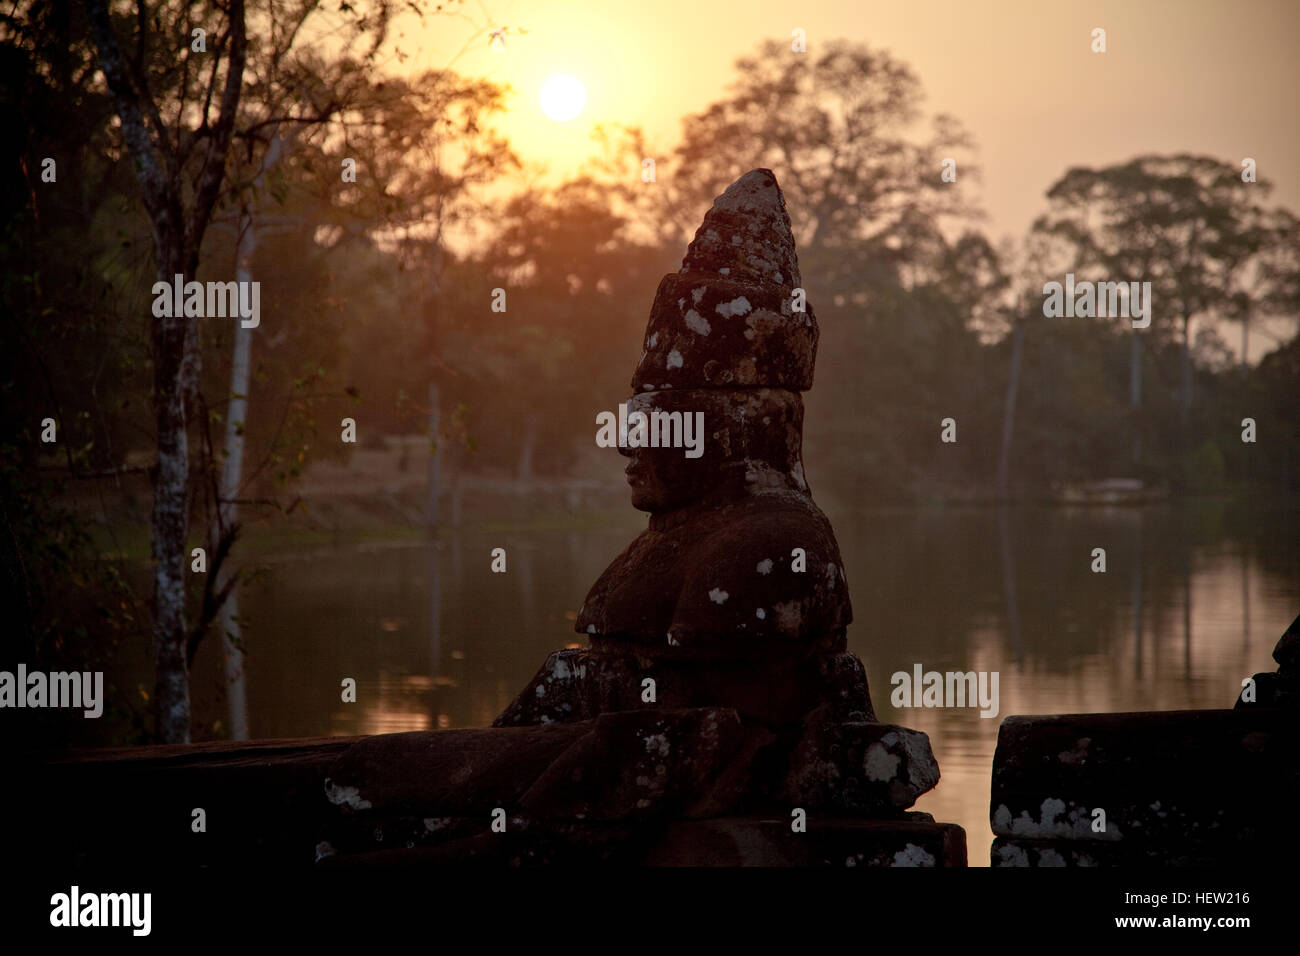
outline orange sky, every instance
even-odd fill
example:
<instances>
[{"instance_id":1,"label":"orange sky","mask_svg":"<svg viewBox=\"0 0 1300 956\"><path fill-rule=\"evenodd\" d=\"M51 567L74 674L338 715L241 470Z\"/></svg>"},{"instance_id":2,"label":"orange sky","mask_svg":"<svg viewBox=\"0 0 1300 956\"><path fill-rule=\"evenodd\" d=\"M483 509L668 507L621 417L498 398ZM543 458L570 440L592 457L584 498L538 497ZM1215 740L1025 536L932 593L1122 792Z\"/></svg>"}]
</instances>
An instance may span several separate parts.
<instances>
[{"instance_id":1,"label":"orange sky","mask_svg":"<svg viewBox=\"0 0 1300 956\"><path fill-rule=\"evenodd\" d=\"M1236 161L1247 155L1257 158L1261 175L1274 180L1277 200L1300 210L1300 131L1294 99L1300 90L1300 60L1293 48L1300 31L1300 4L1292 0L1053 2L1026 0L952 0L894 3L853 0L707 0L595 3L590 0L486 0L464 6L469 20L511 27L506 52L491 52L485 38L455 61L457 70L514 86L510 115L500 124L525 158L544 162L557 177L576 168L591 148L590 129L598 121L640 125L666 148L677 137L681 115L699 110L718 97L733 76L733 60L767 37L787 38L796 26L806 30L811 55L821 40L842 36L889 49L918 72L930 110L953 113L975 135L984 172L983 190L993 236L1022 231L1042 206L1042 193L1069 165L1109 163L1143 152L1197 151ZM542 81L556 72L573 73L587 86L589 104L581 117L558 125L542 116L536 97ZM408 65L433 66L453 58L476 28L467 21L433 18L425 33L402 41L420 51ZM1090 30L1097 25L1108 30L1108 53L1090 53Z\"/></svg>"},{"instance_id":2,"label":"orange sky","mask_svg":"<svg viewBox=\"0 0 1300 956\"><path fill-rule=\"evenodd\" d=\"M1044 191L1072 165L1105 165L1145 152L1205 153L1237 164L1246 155L1257 159L1259 175L1274 182L1273 200L1300 212L1300 131L1294 99L1300 90L1300 59L1292 48L1300 32L1300 0L912 0L889 3L854 0L624 0L602 3L585 0L472 0L461 18L432 17L423 31L404 20L407 69L446 65L514 87L509 113L498 123L525 161L545 165L549 182L574 173L595 147L589 136L597 121L641 126L663 152L675 142L683 115L700 110L720 96L734 76L733 62L768 37L787 39L796 26L806 30L809 56L826 40L841 36L887 49L910 65L922 82L928 112L950 112L975 138L984 180L971 186L989 215L984 227L993 239L1022 234L1045 206ZM537 92L549 75L575 74L587 86L588 106L577 119L561 125L543 116ZM465 42L488 26L508 26L506 51L490 50L486 33L466 51ZM1099 25L1107 30L1107 53L1091 53L1091 30Z\"/></svg>"}]
</instances>

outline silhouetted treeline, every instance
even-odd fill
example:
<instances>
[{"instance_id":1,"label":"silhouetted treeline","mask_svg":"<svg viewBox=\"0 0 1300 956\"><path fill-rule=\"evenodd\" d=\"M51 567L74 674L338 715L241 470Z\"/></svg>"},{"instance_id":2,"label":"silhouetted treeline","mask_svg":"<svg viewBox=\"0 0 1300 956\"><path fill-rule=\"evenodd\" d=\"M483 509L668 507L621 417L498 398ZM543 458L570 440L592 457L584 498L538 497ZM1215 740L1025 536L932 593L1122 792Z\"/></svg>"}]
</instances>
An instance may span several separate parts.
<instances>
[{"instance_id":1,"label":"silhouetted treeline","mask_svg":"<svg viewBox=\"0 0 1300 956\"><path fill-rule=\"evenodd\" d=\"M220 198L199 252L197 279L232 280L240 263L262 287L261 322L252 335L240 507L264 515L295 507L297 479L315 462L348 458L338 422L354 418L360 446L380 447L387 436L423 436L444 455L445 478L563 476L587 469L598 413L624 400L659 276L675 268L712 198L749 167L773 167L788 197L807 291L823 333L805 430L808 476L819 496L870 504L1053 494L1058 484L1127 476L1176 492L1294 493L1300 486L1300 340L1293 335L1253 366L1237 363L1222 339L1255 320L1300 315L1300 234L1290 213L1262 205L1268 184L1242 182L1234 164L1198 157L1149 157L1105 170L1064 170L1035 229L1017 248L998 248L977 230L961 184L976 171L957 123L938 116L928 142L907 136L921 97L915 76L887 53L831 42L806 71L773 43L738 65L739 86L684 123L681 142L658 157L652 182L641 176L650 149L635 130L614 130L583 176L553 188L522 188L511 147L490 131L501 91L443 70L394 78L362 54L332 62L317 51L280 59L254 43ZM0 123L4 129L0 251L0 497L4 498L3 575L14 631L41 650L59 634L103 625L142 638L151 613L89 531L149 519L148 488L158 469L151 222L81 4L23 4L0 24ZM237 322L200 319L189 439L191 538L216 519ZM1152 327L1136 332L1126 319L1044 318L1041 287L1067 272L1156 283ZM1077 225L1091 203L1123 207L1139 188L1168 229L1144 249ZM151 45L145 65L159 99L192 95L180 65L186 49ZM314 109L289 125L269 121L289 101ZM1176 241L1182 227L1207 237L1193 256ZM940 177L947 155L960 156L958 183ZM956 420L956 443L939 441L943 418ZM1242 442L1244 418L1255 420L1256 443ZM356 182L339 175L344 158L356 160ZM46 419L56 422L57 443L41 442Z\"/></svg>"}]
</instances>

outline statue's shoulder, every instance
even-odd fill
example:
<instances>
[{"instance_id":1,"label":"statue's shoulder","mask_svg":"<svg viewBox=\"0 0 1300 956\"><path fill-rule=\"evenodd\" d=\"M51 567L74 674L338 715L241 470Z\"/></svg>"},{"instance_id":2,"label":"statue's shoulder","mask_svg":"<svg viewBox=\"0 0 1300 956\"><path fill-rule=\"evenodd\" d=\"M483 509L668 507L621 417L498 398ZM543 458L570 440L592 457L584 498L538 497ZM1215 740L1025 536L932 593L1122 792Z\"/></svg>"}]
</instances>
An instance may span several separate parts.
<instances>
[{"instance_id":1,"label":"statue's shoulder","mask_svg":"<svg viewBox=\"0 0 1300 956\"><path fill-rule=\"evenodd\" d=\"M846 626L851 619L847 580L833 531L826 517L805 495L759 495L728 506L724 518L692 548L683 565L681 586L672 627L682 644L716 635L736 636L738 631L762 639L815 640Z\"/></svg>"},{"instance_id":2,"label":"statue's shoulder","mask_svg":"<svg viewBox=\"0 0 1300 956\"><path fill-rule=\"evenodd\" d=\"M748 496L722 508L697 549L697 559L706 559L713 553L735 556L740 552L763 548L784 550L788 558L792 548L803 548L805 553L816 551L822 560L839 560L838 547L829 521L808 495L795 492L780 491Z\"/></svg>"}]
</instances>

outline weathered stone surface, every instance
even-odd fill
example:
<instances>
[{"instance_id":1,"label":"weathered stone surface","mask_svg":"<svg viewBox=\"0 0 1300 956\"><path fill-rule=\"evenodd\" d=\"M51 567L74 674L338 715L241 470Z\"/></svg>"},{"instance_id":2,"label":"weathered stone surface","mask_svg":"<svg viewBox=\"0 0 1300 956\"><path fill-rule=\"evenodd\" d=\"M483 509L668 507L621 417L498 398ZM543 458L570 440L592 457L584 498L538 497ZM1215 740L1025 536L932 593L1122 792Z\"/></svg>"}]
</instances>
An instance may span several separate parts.
<instances>
[{"instance_id":1,"label":"weathered stone surface","mask_svg":"<svg viewBox=\"0 0 1300 956\"><path fill-rule=\"evenodd\" d=\"M847 719L874 720L865 672L858 658L850 654L774 657L756 660L704 661L646 657L618 650L616 643L613 649L567 649L553 653L526 688L493 724L500 727L588 720L608 711L655 710L716 705L735 709L744 719L772 726L790 725L824 702L833 702ZM647 680L653 681L654 701L646 701Z\"/></svg>"},{"instance_id":2,"label":"weathered stone surface","mask_svg":"<svg viewBox=\"0 0 1300 956\"><path fill-rule=\"evenodd\" d=\"M631 820L677 813L705 797L742 744L744 733L737 713L727 709L707 708L684 710L607 713L596 720L594 730L552 763L518 802L528 816L578 820Z\"/></svg>"},{"instance_id":3,"label":"weathered stone surface","mask_svg":"<svg viewBox=\"0 0 1300 956\"><path fill-rule=\"evenodd\" d=\"M508 867L634 865L639 863L657 833L657 828L631 823L590 823L547 820L535 822L523 817L513 817L504 833L487 832L478 820L456 820L452 830L461 836L428 845L393 845L322 857L318 865L327 869L406 868L416 869L441 867L494 869Z\"/></svg>"},{"instance_id":4,"label":"weathered stone surface","mask_svg":"<svg viewBox=\"0 0 1300 956\"><path fill-rule=\"evenodd\" d=\"M741 177L716 199L686 253L679 274L666 276L657 291L644 344L644 350L632 382L633 391L763 386L804 390L811 388L818 332L811 306L805 302L803 312L795 312L791 292L801 284L795 247L784 199L772 171L758 168Z\"/></svg>"},{"instance_id":5,"label":"weathered stone surface","mask_svg":"<svg viewBox=\"0 0 1300 956\"><path fill-rule=\"evenodd\" d=\"M474 815L485 817L495 807L515 808L526 789L564 752L595 727L592 723L568 725L429 731L388 734L362 739L338 756L330 768L323 788L326 799L344 813L372 810L376 814L410 813L428 817Z\"/></svg>"},{"instance_id":6,"label":"weathered stone surface","mask_svg":"<svg viewBox=\"0 0 1300 956\"><path fill-rule=\"evenodd\" d=\"M1280 672L1263 672L1253 675L1254 687L1254 701L1243 700L1244 686L1234 705L1234 709L1249 709L1257 707L1270 708L1287 708L1294 709L1300 707L1300 674Z\"/></svg>"},{"instance_id":7,"label":"weathered stone surface","mask_svg":"<svg viewBox=\"0 0 1300 956\"><path fill-rule=\"evenodd\" d=\"M1298 616L1287 629L1279 640L1273 652L1273 656L1279 665L1279 670L1285 672L1300 671L1300 616Z\"/></svg>"},{"instance_id":8,"label":"weathered stone surface","mask_svg":"<svg viewBox=\"0 0 1300 956\"><path fill-rule=\"evenodd\" d=\"M1255 842L1240 843L1233 839L1184 843L1176 841L1149 841L1141 843L1105 843L1101 842L997 837L992 844L990 866L998 868L1201 868L1245 867L1289 858L1299 844L1287 824L1279 826L1280 839L1273 845L1271 853Z\"/></svg>"},{"instance_id":9,"label":"weathered stone surface","mask_svg":"<svg viewBox=\"0 0 1300 956\"><path fill-rule=\"evenodd\" d=\"M124 860L146 859L161 872L182 872L200 867L245 867L251 865L312 866L313 848L332 809L323 798L322 784L333 761L361 738L304 738L296 739L109 748L36 758L11 776L22 787L10 787L8 799L14 802L9 819L29 821L11 830L5 851L21 859L25 842L31 844L32 858L69 873L83 867L109 871ZM208 831L200 835L191 831L193 808L204 809Z\"/></svg>"},{"instance_id":10,"label":"weathered stone surface","mask_svg":"<svg viewBox=\"0 0 1300 956\"><path fill-rule=\"evenodd\" d=\"M1253 707L1249 709L1006 718L1002 725L993 766L991 820L994 834L1017 842L1040 841L1065 845L1086 844L1099 864L1109 859L1238 859L1274 850L1280 831L1267 808L1292 806L1300 796L1300 723L1291 711ZM1124 848L1108 854L1099 849L1109 844ZM1104 811L1104 829L1100 829L1098 810Z\"/></svg>"},{"instance_id":11,"label":"weathered stone surface","mask_svg":"<svg viewBox=\"0 0 1300 956\"><path fill-rule=\"evenodd\" d=\"M784 286L798 286L801 282L794 241L784 197L771 170L755 169L740 177L717 198L689 246L681 272L717 272L727 268L731 276Z\"/></svg>"},{"instance_id":12,"label":"weathered stone surface","mask_svg":"<svg viewBox=\"0 0 1300 956\"><path fill-rule=\"evenodd\" d=\"M704 502L655 521L618 556L595 583L578 617L578 626L597 643L610 638L646 656L730 659L786 652L798 647L830 654L844 650L844 629L852 618L842 560L828 521L805 495L777 492L720 503ZM806 571L792 571L791 552L798 547L806 554Z\"/></svg>"},{"instance_id":13,"label":"weathered stone surface","mask_svg":"<svg viewBox=\"0 0 1300 956\"><path fill-rule=\"evenodd\" d=\"M801 460L803 406L798 392L811 386L818 332L812 312L795 312L788 293L799 280L796 254L782 195L770 170L754 170L732 184L715 202L685 257L682 271L662 281L647 329L646 350L634 378L627 418L640 414L704 418L704 444L699 457L687 457L681 448L623 446L634 507L651 512L650 524L594 583L575 625L597 645L614 643L645 657L726 660L784 659L841 653L852 613L843 565L830 523L811 500Z\"/></svg>"},{"instance_id":14,"label":"weathered stone surface","mask_svg":"<svg viewBox=\"0 0 1300 956\"><path fill-rule=\"evenodd\" d=\"M1253 675L1254 685L1254 700L1243 700L1244 688L1238 695L1234 708L1269 707L1300 708L1300 616L1287 629L1279 640L1272 654L1279 665L1278 672L1264 672Z\"/></svg>"},{"instance_id":15,"label":"weathered stone surface","mask_svg":"<svg viewBox=\"0 0 1300 956\"><path fill-rule=\"evenodd\" d=\"M793 832L790 819L759 815L676 822L669 826L647 855L644 863L653 866L790 866L883 867L965 867L967 862L965 833L960 827L921 819L922 815L903 820L875 821L809 813L806 832Z\"/></svg>"},{"instance_id":16,"label":"weathered stone surface","mask_svg":"<svg viewBox=\"0 0 1300 956\"><path fill-rule=\"evenodd\" d=\"M939 770L925 733L894 725L840 719L831 705L825 705L808 715L802 737L790 757L781 797L792 806L874 813L889 813L905 810L939 782Z\"/></svg>"},{"instance_id":17,"label":"weathered stone surface","mask_svg":"<svg viewBox=\"0 0 1300 956\"><path fill-rule=\"evenodd\" d=\"M768 815L731 816L704 820L676 821L657 826L634 826L597 822L565 823L514 819L505 834L482 833L432 846L398 847L325 857L319 862L323 868L426 867L488 868L566 865L570 866L741 867L966 867L966 841L964 831L954 824L936 824L923 814L911 814L904 820L877 821L813 814L809 814L807 833L792 833L790 820Z\"/></svg>"},{"instance_id":18,"label":"weathered stone surface","mask_svg":"<svg viewBox=\"0 0 1300 956\"><path fill-rule=\"evenodd\" d=\"M791 287L703 272L687 272L664 276L657 290L644 343L644 349L631 384L634 391L766 387L805 391L812 387L819 331L812 307L804 301L802 312L795 312Z\"/></svg>"},{"instance_id":19,"label":"weathered stone surface","mask_svg":"<svg viewBox=\"0 0 1300 956\"><path fill-rule=\"evenodd\" d=\"M634 396L628 400L628 414L667 415L694 421L690 416L703 416L701 456L689 457L678 447L630 447L620 449L630 460L625 470L635 507L657 514L671 513L697 502L719 503L769 491L790 491L806 496L808 491L801 462L803 403L798 393L782 389L756 388L650 392ZM663 425L659 426L661 446Z\"/></svg>"},{"instance_id":20,"label":"weathered stone surface","mask_svg":"<svg viewBox=\"0 0 1300 956\"><path fill-rule=\"evenodd\" d=\"M798 734L743 723L732 710L706 708L663 712L637 711L548 726L410 733L369 737L120 749L29 760L20 774L22 809L33 823L17 836L14 849L29 846L49 865L74 873L81 867L110 867L125 857L145 857L181 873L196 867L492 866L642 864L653 854L659 863L763 865L885 864L905 850L904 860L929 865L925 855L945 860L916 824L932 822L922 814L891 815L883 828L861 828L853 818L825 816L809 805L809 831L802 842L771 844L789 856L728 851L717 861L699 847L686 859L682 842L693 830L678 830L667 844L666 829L688 820L734 819L747 814L789 830L789 803L778 796ZM206 809L209 832L188 838L192 807ZM861 669L852 659L830 669L856 675ZM504 833L493 830L495 808L504 810Z\"/></svg>"}]
</instances>

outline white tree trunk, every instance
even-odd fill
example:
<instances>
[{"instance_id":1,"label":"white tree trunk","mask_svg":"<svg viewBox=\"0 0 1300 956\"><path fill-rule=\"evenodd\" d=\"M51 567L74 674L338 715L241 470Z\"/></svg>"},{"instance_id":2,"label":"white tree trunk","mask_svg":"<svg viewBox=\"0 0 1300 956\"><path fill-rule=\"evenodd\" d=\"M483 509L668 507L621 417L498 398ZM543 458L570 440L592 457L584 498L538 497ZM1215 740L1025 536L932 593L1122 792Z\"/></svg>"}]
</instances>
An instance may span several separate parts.
<instances>
[{"instance_id":1,"label":"white tree trunk","mask_svg":"<svg viewBox=\"0 0 1300 956\"><path fill-rule=\"evenodd\" d=\"M225 455L220 482L219 527L228 527L238 519L238 507L235 501L240 491L245 441L244 428L248 412L248 394L250 374L252 329L244 327L242 321L235 321L229 402L225 419ZM233 591L220 608L219 622L227 692L230 739L246 740L249 736L244 659L241 640L237 591ZM240 236L237 248L236 280L241 283L252 281L251 261L256 247L256 232L251 217L245 208L240 217Z\"/></svg>"},{"instance_id":2,"label":"white tree trunk","mask_svg":"<svg viewBox=\"0 0 1300 956\"><path fill-rule=\"evenodd\" d=\"M241 487L251 362L251 345L253 329L244 327L243 321L236 321L231 369L230 398L225 417L225 453L219 490L219 527L229 527L238 519L238 507L236 501ZM230 739L245 740L249 735L245 672L237 590L233 590L220 609L219 619L227 693ZM241 210L236 258L236 279L240 284L253 281L252 262L256 250L257 236L253 217L246 204ZM277 135L270 145L255 184L261 186L267 172L279 162L286 144L285 138Z\"/></svg>"}]
</instances>

